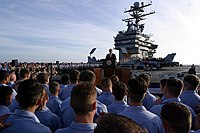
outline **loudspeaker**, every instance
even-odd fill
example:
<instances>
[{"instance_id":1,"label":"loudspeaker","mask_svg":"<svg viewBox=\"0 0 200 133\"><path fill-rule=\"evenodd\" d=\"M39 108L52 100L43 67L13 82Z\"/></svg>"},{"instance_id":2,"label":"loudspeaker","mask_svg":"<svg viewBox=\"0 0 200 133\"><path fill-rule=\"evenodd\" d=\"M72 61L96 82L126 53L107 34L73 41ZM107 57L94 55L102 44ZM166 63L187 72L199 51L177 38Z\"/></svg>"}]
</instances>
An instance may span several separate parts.
<instances>
[{"instance_id":1,"label":"loudspeaker","mask_svg":"<svg viewBox=\"0 0 200 133\"><path fill-rule=\"evenodd\" d=\"M16 59L12 60L11 65L13 66L17 66L18 65L18 61L19 60Z\"/></svg>"}]
</instances>

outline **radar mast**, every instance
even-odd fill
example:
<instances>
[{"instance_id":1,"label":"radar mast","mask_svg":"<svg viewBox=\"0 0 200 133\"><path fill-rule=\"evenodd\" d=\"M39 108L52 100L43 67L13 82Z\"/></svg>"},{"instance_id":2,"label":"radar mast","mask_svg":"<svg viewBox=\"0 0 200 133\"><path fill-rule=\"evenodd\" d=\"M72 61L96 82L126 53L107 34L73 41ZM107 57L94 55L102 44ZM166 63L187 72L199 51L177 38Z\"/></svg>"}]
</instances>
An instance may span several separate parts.
<instances>
[{"instance_id":1,"label":"radar mast","mask_svg":"<svg viewBox=\"0 0 200 133\"><path fill-rule=\"evenodd\" d=\"M156 51L158 45L154 44L154 42L149 38L153 35L152 34L148 35L143 33L144 29L144 23L140 23L141 21L146 19L145 17L147 16L155 13L155 11L150 11L152 12L145 13L144 9L152 5L152 2L150 2L146 4L144 2L138 3L140 2L135 2L130 8L129 10L125 10L124 13L129 13L129 18L123 19L121 20L127 23L127 30L125 31L120 31L114 39L115 43L115 49L118 50L119 50L119 63L125 63L133 60L144 59L149 58L149 59L153 58L153 54L157 52Z\"/></svg>"}]
</instances>

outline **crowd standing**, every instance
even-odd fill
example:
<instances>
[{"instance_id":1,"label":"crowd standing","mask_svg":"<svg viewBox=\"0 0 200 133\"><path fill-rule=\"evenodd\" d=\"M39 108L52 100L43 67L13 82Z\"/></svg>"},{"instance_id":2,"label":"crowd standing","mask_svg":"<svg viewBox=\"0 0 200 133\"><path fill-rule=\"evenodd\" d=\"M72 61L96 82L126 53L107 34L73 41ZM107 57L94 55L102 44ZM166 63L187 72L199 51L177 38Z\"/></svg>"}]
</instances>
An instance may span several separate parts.
<instances>
[{"instance_id":1,"label":"crowd standing","mask_svg":"<svg viewBox=\"0 0 200 133\"><path fill-rule=\"evenodd\" d=\"M127 84L119 79L116 74L109 77L104 77L98 87L96 85L96 75L90 70L84 70L80 71L76 69L70 70L68 74L62 74L59 81L50 81L50 74L48 64L42 63L22 63L17 66L12 66L7 63L5 63L0 66L0 132L5 133L12 133L16 132L25 133L62 133L66 132L71 133L122 133L130 133L134 132L143 133L188 133L192 132L196 133L200 132L200 97L198 93L199 83L200 85L199 77L193 74L188 74L181 80L177 78L161 79L160 84L160 88L163 95L160 97L152 94L148 89L150 85L150 77L148 74L142 73L136 77L132 77ZM53 74L58 74L57 68L55 66Z\"/></svg>"}]
</instances>

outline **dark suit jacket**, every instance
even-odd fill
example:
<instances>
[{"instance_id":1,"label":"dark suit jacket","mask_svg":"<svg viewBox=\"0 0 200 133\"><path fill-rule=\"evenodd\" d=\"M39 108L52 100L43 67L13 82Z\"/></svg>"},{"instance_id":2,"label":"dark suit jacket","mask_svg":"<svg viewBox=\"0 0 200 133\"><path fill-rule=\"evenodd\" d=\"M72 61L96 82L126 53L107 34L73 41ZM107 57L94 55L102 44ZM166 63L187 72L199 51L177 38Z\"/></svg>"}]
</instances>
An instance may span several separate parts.
<instances>
[{"instance_id":1,"label":"dark suit jacket","mask_svg":"<svg viewBox=\"0 0 200 133\"><path fill-rule=\"evenodd\" d=\"M112 53L111 57L110 54L107 54L106 56L106 60L110 60L108 59L112 60L116 60L116 55Z\"/></svg>"}]
</instances>

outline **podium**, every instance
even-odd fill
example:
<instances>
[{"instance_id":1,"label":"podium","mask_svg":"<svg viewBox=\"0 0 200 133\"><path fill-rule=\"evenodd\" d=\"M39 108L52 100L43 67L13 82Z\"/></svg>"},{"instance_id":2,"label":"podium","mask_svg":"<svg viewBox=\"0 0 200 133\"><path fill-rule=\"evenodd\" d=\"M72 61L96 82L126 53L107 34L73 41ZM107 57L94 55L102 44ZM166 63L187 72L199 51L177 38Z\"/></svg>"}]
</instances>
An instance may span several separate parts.
<instances>
[{"instance_id":1,"label":"podium","mask_svg":"<svg viewBox=\"0 0 200 133\"><path fill-rule=\"evenodd\" d=\"M103 63L104 73L104 77L109 77L109 78L113 75L115 74L115 70L116 64L115 59L104 59Z\"/></svg>"},{"instance_id":2,"label":"podium","mask_svg":"<svg viewBox=\"0 0 200 133\"><path fill-rule=\"evenodd\" d=\"M104 77L108 77L109 78L113 75L117 75L119 78L119 80L125 82L127 84L131 77L131 68L103 68L105 69L99 68L95 68L91 69L94 73L96 76L96 85L98 85L102 82L101 81Z\"/></svg>"},{"instance_id":3,"label":"podium","mask_svg":"<svg viewBox=\"0 0 200 133\"><path fill-rule=\"evenodd\" d=\"M115 59L104 59L103 62L103 67L106 68L115 68L116 67L116 63Z\"/></svg>"},{"instance_id":4,"label":"podium","mask_svg":"<svg viewBox=\"0 0 200 133\"><path fill-rule=\"evenodd\" d=\"M92 68L91 70L95 73L96 77L96 85L98 85L102 82L101 81L104 77L108 77L109 78L113 75L117 75L119 78L119 80L125 82L127 84L131 77L131 68L112 68L106 67L108 68L104 67L106 68Z\"/></svg>"}]
</instances>

